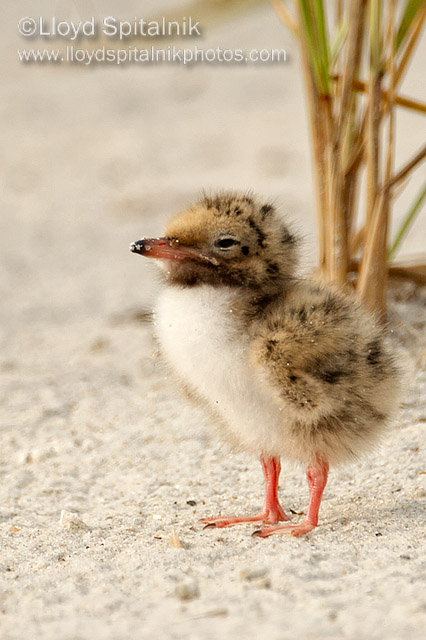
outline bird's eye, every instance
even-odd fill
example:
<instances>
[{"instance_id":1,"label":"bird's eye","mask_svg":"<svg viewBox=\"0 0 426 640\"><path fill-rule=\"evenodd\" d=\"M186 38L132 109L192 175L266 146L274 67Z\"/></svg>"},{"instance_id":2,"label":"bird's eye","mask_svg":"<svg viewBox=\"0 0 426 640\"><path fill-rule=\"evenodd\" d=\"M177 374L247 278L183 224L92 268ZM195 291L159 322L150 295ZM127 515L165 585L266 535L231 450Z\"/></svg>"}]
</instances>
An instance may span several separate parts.
<instances>
[{"instance_id":1,"label":"bird's eye","mask_svg":"<svg viewBox=\"0 0 426 640\"><path fill-rule=\"evenodd\" d=\"M231 238L220 238L222 239L218 239L215 243L215 246L219 247L221 249L228 249L235 245L240 244L238 240Z\"/></svg>"}]
</instances>

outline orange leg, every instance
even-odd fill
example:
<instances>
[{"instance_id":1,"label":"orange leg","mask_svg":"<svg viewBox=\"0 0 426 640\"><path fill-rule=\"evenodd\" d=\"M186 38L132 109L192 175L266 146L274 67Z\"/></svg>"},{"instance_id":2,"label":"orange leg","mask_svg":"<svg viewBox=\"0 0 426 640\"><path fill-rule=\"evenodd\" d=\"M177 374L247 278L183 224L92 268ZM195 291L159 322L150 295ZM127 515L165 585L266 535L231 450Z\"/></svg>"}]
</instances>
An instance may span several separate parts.
<instances>
[{"instance_id":1,"label":"orange leg","mask_svg":"<svg viewBox=\"0 0 426 640\"><path fill-rule=\"evenodd\" d=\"M313 464L308 466L307 473L307 478L310 494L310 499L308 511L305 518L301 524L297 525L291 524L272 526L267 526L253 533L254 536L264 538L274 534L282 534L287 533L296 536L308 533L316 527L318 523L318 516L322 495L327 482L329 467L328 463L324 460L318 457Z\"/></svg>"},{"instance_id":2,"label":"orange leg","mask_svg":"<svg viewBox=\"0 0 426 640\"><path fill-rule=\"evenodd\" d=\"M257 515L251 516L226 516L222 517L201 519L200 521L206 525L204 528L219 528L231 526L241 523L262 522L269 524L276 524L280 521L288 521L289 519L283 510L279 502L278 495L278 484L281 467L279 458L266 458L263 454L260 458L265 479L266 486L264 504L262 509Z\"/></svg>"}]
</instances>

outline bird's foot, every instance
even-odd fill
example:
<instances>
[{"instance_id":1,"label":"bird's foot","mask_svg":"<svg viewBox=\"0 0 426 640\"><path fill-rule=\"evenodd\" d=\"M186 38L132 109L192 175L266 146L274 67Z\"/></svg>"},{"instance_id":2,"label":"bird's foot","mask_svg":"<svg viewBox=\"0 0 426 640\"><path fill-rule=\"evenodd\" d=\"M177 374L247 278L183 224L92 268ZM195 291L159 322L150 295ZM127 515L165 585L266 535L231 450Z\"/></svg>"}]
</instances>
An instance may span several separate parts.
<instances>
[{"instance_id":1,"label":"bird's foot","mask_svg":"<svg viewBox=\"0 0 426 640\"><path fill-rule=\"evenodd\" d=\"M263 510L256 515L252 516L226 516L214 518L204 518L199 521L206 526L203 528L220 528L233 526L237 524L245 523L262 522L266 524L274 525L281 521L289 521L290 519L279 504L274 509L270 509L267 511Z\"/></svg>"},{"instance_id":2,"label":"bird's foot","mask_svg":"<svg viewBox=\"0 0 426 640\"><path fill-rule=\"evenodd\" d=\"M303 521L301 524L297 525L289 523L284 525L270 526L263 527L259 530L255 531L252 535L255 537L259 537L264 538L277 534L288 534L296 537L300 535L303 535L308 533L314 529L316 525L308 521Z\"/></svg>"}]
</instances>

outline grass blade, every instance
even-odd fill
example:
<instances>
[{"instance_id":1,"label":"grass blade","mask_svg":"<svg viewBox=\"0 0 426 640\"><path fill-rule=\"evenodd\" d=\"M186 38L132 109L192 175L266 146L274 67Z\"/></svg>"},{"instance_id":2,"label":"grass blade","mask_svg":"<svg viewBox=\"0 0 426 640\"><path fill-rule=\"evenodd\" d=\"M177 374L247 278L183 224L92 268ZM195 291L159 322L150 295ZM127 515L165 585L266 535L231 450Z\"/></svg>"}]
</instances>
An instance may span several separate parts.
<instances>
[{"instance_id":1,"label":"grass blade","mask_svg":"<svg viewBox=\"0 0 426 640\"><path fill-rule=\"evenodd\" d=\"M347 20L343 20L340 24L330 46L330 64L331 66L335 63L343 45L346 40L348 34L348 30L349 24Z\"/></svg>"},{"instance_id":2,"label":"grass blade","mask_svg":"<svg viewBox=\"0 0 426 640\"><path fill-rule=\"evenodd\" d=\"M388 259L391 260L395 254L397 250L403 239L407 233L409 228L422 208L422 205L426 197L426 182L425 182L420 192L409 210L398 231L394 241L388 253Z\"/></svg>"},{"instance_id":3,"label":"grass blade","mask_svg":"<svg viewBox=\"0 0 426 640\"><path fill-rule=\"evenodd\" d=\"M321 95L329 95L329 82L328 59L328 51L324 60L324 53L318 43L320 38L316 29L315 18L311 9L311 3L307 0L299 0L300 15L301 21L300 37L304 37L306 41L310 62L312 66L316 85ZM321 7L317 7L316 10L321 16ZM324 15L322 11L323 19Z\"/></svg>"},{"instance_id":4,"label":"grass blade","mask_svg":"<svg viewBox=\"0 0 426 640\"><path fill-rule=\"evenodd\" d=\"M413 53L420 36L423 24L426 17L426 2L425 2L422 9L418 12L417 17L413 22L408 41L404 48L397 70L395 79L396 85L399 83L403 76L409 61Z\"/></svg>"},{"instance_id":5,"label":"grass blade","mask_svg":"<svg viewBox=\"0 0 426 640\"><path fill-rule=\"evenodd\" d=\"M370 43L370 61L371 67L375 74L378 75L382 72L382 50L381 25L381 4L380 0L370 0L369 10L369 21Z\"/></svg>"},{"instance_id":6,"label":"grass blade","mask_svg":"<svg viewBox=\"0 0 426 640\"><path fill-rule=\"evenodd\" d=\"M408 161L390 180L388 184L384 185L384 188L390 188L400 182L420 163L426 158L426 143L419 151L419 152Z\"/></svg>"},{"instance_id":7,"label":"grass blade","mask_svg":"<svg viewBox=\"0 0 426 640\"><path fill-rule=\"evenodd\" d=\"M326 94L330 94L329 67L329 52L326 21L323 0L312 0L312 5L314 17L314 21L317 27L316 33L317 37L317 41L319 60L322 78Z\"/></svg>"},{"instance_id":8,"label":"grass blade","mask_svg":"<svg viewBox=\"0 0 426 640\"><path fill-rule=\"evenodd\" d=\"M298 30L296 22L284 5L282 0L268 0L274 9L276 13L283 23L291 30L294 35L298 36Z\"/></svg>"},{"instance_id":9,"label":"grass blade","mask_svg":"<svg viewBox=\"0 0 426 640\"><path fill-rule=\"evenodd\" d=\"M425 0L407 0L405 8L396 37L395 46L397 51L398 51L410 27L418 12L425 5Z\"/></svg>"}]
</instances>

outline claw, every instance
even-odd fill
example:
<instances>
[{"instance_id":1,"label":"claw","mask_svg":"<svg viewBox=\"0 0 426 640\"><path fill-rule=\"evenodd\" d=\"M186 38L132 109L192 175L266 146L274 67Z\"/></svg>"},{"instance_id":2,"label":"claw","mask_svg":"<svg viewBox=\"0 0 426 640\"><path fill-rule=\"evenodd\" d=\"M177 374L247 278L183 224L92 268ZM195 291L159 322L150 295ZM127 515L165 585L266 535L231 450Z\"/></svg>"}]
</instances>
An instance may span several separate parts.
<instances>
[{"instance_id":1,"label":"claw","mask_svg":"<svg viewBox=\"0 0 426 640\"><path fill-rule=\"evenodd\" d=\"M203 528L203 530L210 528L217 528L217 527L216 523L208 523L210 524L206 524Z\"/></svg>"}]
</instances>

